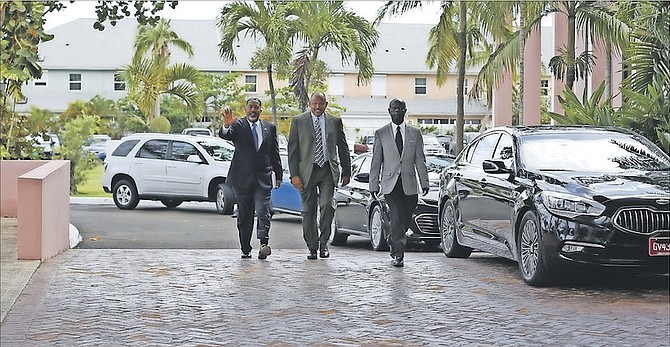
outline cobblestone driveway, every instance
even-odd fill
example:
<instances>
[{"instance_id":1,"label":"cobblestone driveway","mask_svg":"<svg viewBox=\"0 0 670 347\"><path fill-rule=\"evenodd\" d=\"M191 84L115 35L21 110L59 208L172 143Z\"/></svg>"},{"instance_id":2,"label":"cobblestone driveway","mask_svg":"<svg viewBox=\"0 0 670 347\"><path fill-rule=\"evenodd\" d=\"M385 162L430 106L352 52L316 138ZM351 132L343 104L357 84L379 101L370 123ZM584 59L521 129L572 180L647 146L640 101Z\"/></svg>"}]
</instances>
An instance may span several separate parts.
<instances>
[{"instance_id":1,"label":"cobblestone driveway","mask_svg":"<svg viewBox=\"0 0 670 347\"><path fill-rule=\"evenodd\" d=\"M392 268L387 253L331 246L332 258L310 261L305 259L305 251L275 249L267 261L240 259L238 250L71 250L43 263L31 279L2 324L0 345L5 346L151 346L164 345L197 346L313 345L320 346L410 346L433 345L465 346L668 346L670 339L670 309L667 277L627 279L604 278L597 280L586 278L554 288L535 288L524 285L514 262L475 254L470 259L448 259L441 253L408 253L405 268Z\"/></svg>"}]
</instances>

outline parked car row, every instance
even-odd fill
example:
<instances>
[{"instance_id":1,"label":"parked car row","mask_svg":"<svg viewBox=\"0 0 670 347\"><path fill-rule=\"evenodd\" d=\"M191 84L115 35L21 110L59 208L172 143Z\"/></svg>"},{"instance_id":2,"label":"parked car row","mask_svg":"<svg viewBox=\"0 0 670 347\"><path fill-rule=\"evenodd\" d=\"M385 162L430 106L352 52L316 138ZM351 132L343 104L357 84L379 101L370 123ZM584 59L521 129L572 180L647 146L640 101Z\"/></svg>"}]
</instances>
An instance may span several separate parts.
<instances>
[{"instance_id":1,"label":"parked car row","mask_svg":"<svg viewBox=\"0 0 670 347\"><path fill-rule=\"evenodd\" d=\"M494 128L472 137L457 158L428 154L426 158L431 186L429 194L420 198L407 233L409 242L430 246L440 245L446 257L467 258L474 251L480 251L517 261L523 281L530 285L540 286L552 283L559 271L574 265L589 269L607 268L628 269L646 273L667 273L669 269L670 241L670 157L650 141L634 133L615 128L579 126L518 126ZM234 148L226 141L214 137L153 134L137 134L126 138L106 160L103 187L112 194L119 209L133 209L141 199L161 200L167 207L175 207L185 200L216 201L219 213L232 213L234 199L225 179ZM367 152L352 158L352 176L349 185L336 188L334 199L337 204L331 243L344 246L351 235L369 238L373 250L388 250L389 211L383 196L373 197L368 188L372 153ZM290 183L286 154L282 153L283 174L281 187L272 191L271 206L272 214L283 213L300 216L302 209L300 194Z\"/></svg>"}]
</instances>

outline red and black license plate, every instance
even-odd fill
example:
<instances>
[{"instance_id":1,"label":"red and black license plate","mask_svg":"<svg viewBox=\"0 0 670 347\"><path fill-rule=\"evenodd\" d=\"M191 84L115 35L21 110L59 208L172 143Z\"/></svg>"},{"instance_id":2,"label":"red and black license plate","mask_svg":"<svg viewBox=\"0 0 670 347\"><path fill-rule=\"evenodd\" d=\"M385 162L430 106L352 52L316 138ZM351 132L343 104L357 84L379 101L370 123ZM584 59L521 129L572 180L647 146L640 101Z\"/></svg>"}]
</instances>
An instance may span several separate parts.
<instances>
[{"instance_id":1,"label":"red and black license plate","mask_svg":"<svg viewBox=\"0 0 670 347\"><path fill-rule=\"evenodd\" d=\"M649 237L649 247L648 254L651 256L670 256L670 237Z\"/></svg>"}]
</instances>

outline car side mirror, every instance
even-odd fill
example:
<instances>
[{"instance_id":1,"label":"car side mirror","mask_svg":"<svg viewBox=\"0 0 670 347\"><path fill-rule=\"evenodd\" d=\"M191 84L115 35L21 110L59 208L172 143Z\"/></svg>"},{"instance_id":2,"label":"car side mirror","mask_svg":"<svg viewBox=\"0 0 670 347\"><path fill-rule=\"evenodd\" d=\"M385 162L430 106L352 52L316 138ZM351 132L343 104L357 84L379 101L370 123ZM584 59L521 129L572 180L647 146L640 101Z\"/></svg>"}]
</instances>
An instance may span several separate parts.
<instances>
[{"instance_id":1,"label":"car side mirror","mask_svg":"<svg viewBox=\"0 0 670 347\"><path fill-rule=\"evenodd\" d=\"M482 167L484 171L485 172L491 174L499 174L510 173L513 171L509 168L507 168L504 162L500 160L484 160L482 163Z\"/></svg>"},{"instance_id":2,"label":"car side mirror","mask_svg":"<svg viewBox=\"0 0 670 347\"><path fill-rule=\"evenodd\" d=\"M199 164L204 163L198 155L189 155L186 160L188 162L197 163Z\"/></svg>"},{"instance_id":3,"label":"car side mirror","mask_svg":"<svg viewBox=\"0 0 670 347\"><path fill-rule=\"evenodd\" d=\"M359 173L354 176L354 180L364 183L369 183L369 173Z\"/></svg>"}]
</instances>

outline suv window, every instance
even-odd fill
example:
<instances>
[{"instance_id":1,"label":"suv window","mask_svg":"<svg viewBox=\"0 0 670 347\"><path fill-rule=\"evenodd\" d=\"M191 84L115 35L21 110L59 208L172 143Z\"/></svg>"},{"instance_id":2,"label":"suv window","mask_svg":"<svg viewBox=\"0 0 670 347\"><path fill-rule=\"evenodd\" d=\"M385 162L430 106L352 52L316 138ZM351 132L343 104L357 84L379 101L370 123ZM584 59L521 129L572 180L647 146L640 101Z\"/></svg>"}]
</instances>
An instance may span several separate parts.
<instances>
[{"instance_id":1,"label":"suv window","mask_svg":"<svg viewBox=\"0 0 670 347\"><path fill-rule=\"evenodd\" d=\"M199 155L197 149L191 144L183 142L177 141L173 141L171 149L171 159L178 161L186 161L189 155Z\"/></svg>"},{"instance_id":2,"label":"suv window","mask_svg":"<svg viewBox=\"0 0 670 347\"><path fill-rule=\"evenodd\" d=\"M112 156L117 156L124 157L128 155L128 154L135 146L139 141L140 140L127 140L118 145L114 151L113 150Z\"/></svg>"},{"instance_id":3,"label":"suv window","mask_svg":"<svg viewBox=\"0 0 670 347\"><path fill-rule=\"evenodd\" d=\"M138 158L157 159L166 159L167 150L168 144L168 140L149 140L142 146L138 152L137 156Z\"/></svg>"}]
</instances>

